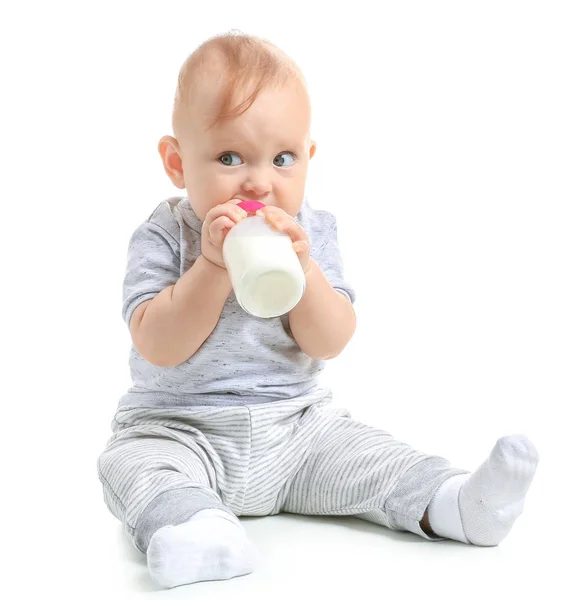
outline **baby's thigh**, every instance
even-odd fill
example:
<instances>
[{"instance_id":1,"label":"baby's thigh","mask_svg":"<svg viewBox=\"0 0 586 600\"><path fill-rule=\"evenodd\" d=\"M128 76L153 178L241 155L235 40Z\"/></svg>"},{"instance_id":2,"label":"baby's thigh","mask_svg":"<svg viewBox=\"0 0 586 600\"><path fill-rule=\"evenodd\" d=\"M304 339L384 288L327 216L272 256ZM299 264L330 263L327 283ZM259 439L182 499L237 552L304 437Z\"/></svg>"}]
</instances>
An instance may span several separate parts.
<instances>
[{"instance_id":1,"label":"baby's thigh","mask_svg":"<svg viewBox=\"0 0 586 600\"><path fill-rule=\"evenodd\" d=\"M389 496L408 471L422 461L431 460L441 463L448 462L441 458L428 455L395 438L389 432L367 425L348 417L333 415L332 419L325 423L312 444L301 469L292 478L280 510L302 514L345 515L359 514L369 510L384 507Z\"/></svg>"},{"instance_id":2,"label":"baby's thigh","mask_svg":"<svg viewBox=\"0 0 586 600\"><path fill-rule=\"evenodd\" d=\"M113 438L98 459L98 473L104 487L104 496L111 511L121 520L127 520L129 512L137 516L146 505L160 494L175 489L191 487L207 487L215 490L216 482L214 467L204 451L187 433L142 429L138 427L130 427Z\"/></svg>"}]
</instances>

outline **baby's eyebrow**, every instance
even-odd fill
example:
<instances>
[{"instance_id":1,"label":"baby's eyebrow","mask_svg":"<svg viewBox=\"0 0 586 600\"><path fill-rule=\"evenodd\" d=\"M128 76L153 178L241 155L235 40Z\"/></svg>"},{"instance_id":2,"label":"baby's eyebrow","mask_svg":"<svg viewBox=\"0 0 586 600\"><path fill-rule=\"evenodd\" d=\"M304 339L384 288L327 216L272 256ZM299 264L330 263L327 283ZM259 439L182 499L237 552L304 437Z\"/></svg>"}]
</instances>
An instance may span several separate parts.
<instances>
[{"instance_id":1,"label":"baby's eyebrow","mask_svg":"<svg viewBox=\"0 0 586 600\"><path fill-rule=\"evenodd\" d=\"M214 139L212 143L216 147L223 147L227 148L234 147L245 147L250 148L254 147L254 142L248 139L244 136L234 136L230 137L226 136L227 137L221 137Z\"/></svg>"},{"instance_id":2,"label":"baby's eyebrow","mask_svg":"<svg viewBox=\"0 0 586 600\"><path fill-rule=\"evenodd\" d=\"M258 145L244 138L221 138L213 142L213 146L219 151L228 151L241 150L247 152L262 152L267 149L261 145ZM304 146L302 142L289 140L290 141L277 140L271 143L272 148L271 150L275 155L284 152L291 151L296 153L301 152Z\"/></svg>"},{"instance_id":3,"label":"baby's eyebrow","mask_svg":"<svg viewBox=\"0 0 586 600\"><path fill-rule=\"evenodd\" d=\"M211 140L211 143L216 146L228 146L237 142L242 141L235 138L227 138L221 137L223 138L215 138Z\"/></svg>"},{"instance_id":4,"label":"baby's eyebrow","mask_svg":"<svg viewBox=\"0 0 586 600\"><path fill-rule=\"evenodd\" d=\"M274 148L279 148L279 152L290 150L298 150L304 147L304 142L305 141L291 138L287 139L281 138L275 138L274 143Z\"/></svg>"}]
</instances>

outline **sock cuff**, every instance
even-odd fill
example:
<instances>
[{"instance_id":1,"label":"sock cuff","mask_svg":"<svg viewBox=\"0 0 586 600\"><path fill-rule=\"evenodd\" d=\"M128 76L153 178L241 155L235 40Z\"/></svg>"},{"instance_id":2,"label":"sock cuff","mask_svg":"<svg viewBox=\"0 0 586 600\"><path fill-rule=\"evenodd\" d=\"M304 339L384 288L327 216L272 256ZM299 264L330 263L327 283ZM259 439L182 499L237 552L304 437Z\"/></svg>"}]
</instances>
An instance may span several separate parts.
<instances>
[{"instance_id":1,"label":"sock cuff","mask_svg":"<svg viewBox=\"0 0 586 600\"><path fill-rule=\"evenodd\" d=\"M206 518L223 518L241 527L243 527L238 518L229 510L223 508L206 508L201 510L197 512L189 518L189 522L190 521L198 520Z\"/></svg>"},{"instance_id":2,"label":"sock cuff","mask_svg":"<svg viewBox=\"0 0 586 600\"><path fill-rule=\"evenodd\" d=\"M141 514L134 531L134 538L135 546L142 552L146 554L152 535L160 528L167 525L177 525L186 521L195 513L207 508L223 508L223 504L217 494L208 488L192 486L194 487L172 489L158 495L146 508Z\"/></svg>"},{"instance_id":3,"label":"sock cuff","mask_svg":"<svg viewBox=\"0 0 586 600\"><path fill-rule=\"evenodd\" d=\"M428 514L430 525L436 535L465 543L470 543L466 537L464 532L459 505L459 494L462 486L471 474L467 473L454 476L445 481L438 489L432 499L428 508Z\"/></svg>"}]
</instances>

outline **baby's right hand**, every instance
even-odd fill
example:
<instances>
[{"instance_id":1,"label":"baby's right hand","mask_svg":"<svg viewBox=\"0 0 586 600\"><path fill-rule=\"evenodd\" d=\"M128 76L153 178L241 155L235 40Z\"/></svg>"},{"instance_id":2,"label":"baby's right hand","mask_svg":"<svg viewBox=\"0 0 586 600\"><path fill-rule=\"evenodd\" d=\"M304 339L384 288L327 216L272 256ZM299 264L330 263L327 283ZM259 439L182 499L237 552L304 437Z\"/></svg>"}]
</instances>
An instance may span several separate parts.
<instances>
[{"instance_id":1,"label":"baby's right hand","mask_svg":"<svg viewBox=\"0 0 586 600\"><path fill-rule=\"evenodd\" d=\"M217 206L208 211L202 226L201 252L204 257L211 262L222 268L226 268L223 259L223 244L228 231L235 225L243 219L247 217L247 212L236 205L242 200L235 199Z\"/></svg>"}]
</instances>

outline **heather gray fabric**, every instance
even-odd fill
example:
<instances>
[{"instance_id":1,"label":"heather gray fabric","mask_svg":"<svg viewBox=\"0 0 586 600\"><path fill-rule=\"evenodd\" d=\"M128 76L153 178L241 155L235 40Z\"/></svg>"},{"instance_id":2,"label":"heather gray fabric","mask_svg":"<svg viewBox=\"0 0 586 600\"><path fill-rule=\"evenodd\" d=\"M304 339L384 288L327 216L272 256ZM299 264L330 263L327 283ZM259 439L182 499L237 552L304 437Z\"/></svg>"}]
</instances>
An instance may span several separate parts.
<instances>
[{"instance_id":1,"label":"heather gray fabric","mask_svg":"<svg viewBox=\"0 0 586 600\"><path fill-rule=\"evenodd\" d=\"M445 480L466 471L452 468L446 459L420 452L383 431L352 419L347 410L333 406L329 393L319 390L302 398L247 406L215 407L119 408L113 423L114 434L97 462L106 502L110 510L125 526L138 549L145 553L154 531L166 525L178 525L203 508L221 508L235 515L261 516L286 512L310 515L352 515L397 530L410 531L430 540L418 524L435 492Z\"/></svg>"},{"instance_id":2,"label":"heather gray fabric","mask_svg":"<svg viewBox=\"0 0 586 600\"><path fill-rule=\"evenodd\" d=\"M158 367L146 362L132 346L130 356L132 386L120 400L119 406L225 406L248 405L299 397L318 389L318 378L326 362L314 360L302 352L291 335L287 316L265 319L251 316L240 307L232 291L226 302L216 328L197 352L182 364L174 367ZM139 304L154 297L188 270L201 253L200 237L202 224L191 208L187 197L175 197L162 202L145 222L138 227L131 237L123 289L123 317L128 325L133 311ZM311 243L311 256L319 265L334 288L354 302L354 290L345 282L337 237L335 217L329 212L312 209L306 200L296 219L309 235Z\"/></svg>"}]
</instances>

